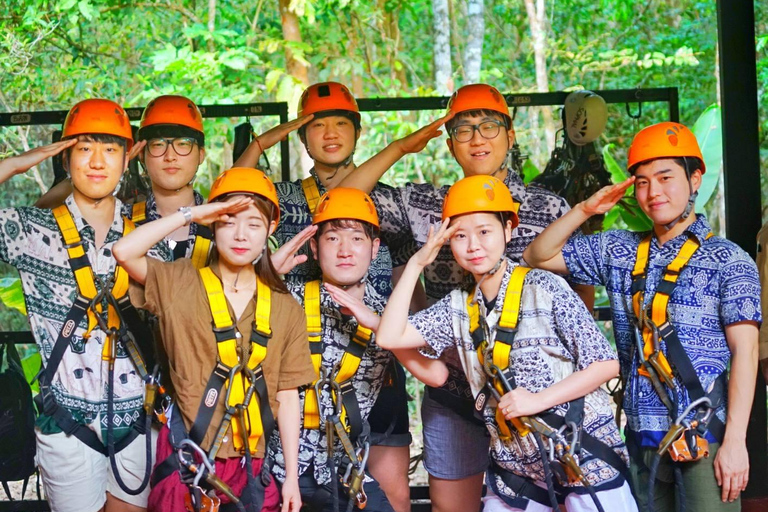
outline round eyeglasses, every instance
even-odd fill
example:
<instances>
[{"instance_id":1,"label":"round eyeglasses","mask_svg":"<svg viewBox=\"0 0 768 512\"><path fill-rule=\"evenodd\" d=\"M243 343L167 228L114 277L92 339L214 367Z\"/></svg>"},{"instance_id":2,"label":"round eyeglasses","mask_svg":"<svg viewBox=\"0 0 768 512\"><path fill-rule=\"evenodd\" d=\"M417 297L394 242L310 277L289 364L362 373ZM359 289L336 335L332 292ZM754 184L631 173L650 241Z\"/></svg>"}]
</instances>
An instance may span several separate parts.
<instances>
[{"instance_id":1,"label":"round eyeglasses","mask_svg":"<svg viewBox=\"0 0 768 512\"><path fill-rule=\"evenodd\" d=\"M490 120L477 124L467 124L456 126L451 129L451 136L458 142L469 142L474 136L474 132L478 131L482 137L489 140L497 137L500 132L502 126L505 126L503 122L494 120Z\"/></svg>"},{"instance_id":2,"label":"round eyeglasses","mask_svg":"<svg viewBox=\"0 0 768 512\"><path fill-rule=\"evenodd\" d=\"M175 152L178 156L186 156L190 154L195 144L197 143L195 139L187 137L178 137L176 138L155 138L148 140L146 148L151 156L156 157L161 157L165 155L168 149L169 145L172 145Z\"/></svg>"}]
</instances>

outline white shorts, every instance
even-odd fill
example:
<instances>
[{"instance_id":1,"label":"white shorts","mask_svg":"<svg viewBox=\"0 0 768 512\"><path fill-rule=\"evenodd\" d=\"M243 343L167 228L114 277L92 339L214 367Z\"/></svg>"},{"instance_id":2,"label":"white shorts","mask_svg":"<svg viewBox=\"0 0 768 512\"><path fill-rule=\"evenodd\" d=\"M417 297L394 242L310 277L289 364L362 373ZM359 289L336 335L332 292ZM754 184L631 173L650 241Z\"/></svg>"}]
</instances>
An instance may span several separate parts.
<instances>
[{"instance_id":1,"label":"white shorts","mask_svg":"<svg viewBox=\"0 0 768 512\"><path fill-rule=\"evenodd\" d=\"M627 482L624 482L623 486L615 489L597 492L596 495L604 511L617 512L638 512L637 505ZM589 494L570 493L565 499L565 509L569 512L593 512L597 509ZM523 512L524 509L512 508L492 492L489 488L486 495L483 499L483 512ZM552 508L530 500L524 512L552 512ZM542 489L547 487L541 482L536 482Z\"/></svg>"},{"instance_id":2,"label":"white shorts","mask_svg":"<svg viewBox=\"0 0 768 512\"><path fill-rule=\"evenodd\" d=\"M44 435L36 428L37 448L37 461L42 478L45 495L52 512L96 512L104 506L107 492L116 498L139 507L146 508L150 489L149 485L138 495L132 496L122 491L115 478L108 458L90 448L75 437L61 433ZM135 489L142 482L146 468L146 437L142 434L116 455L116 464L122 481L130 488ZM153 464L156 448L157 433L153 428L151 446Z\"/></svg>"}]
</instances>

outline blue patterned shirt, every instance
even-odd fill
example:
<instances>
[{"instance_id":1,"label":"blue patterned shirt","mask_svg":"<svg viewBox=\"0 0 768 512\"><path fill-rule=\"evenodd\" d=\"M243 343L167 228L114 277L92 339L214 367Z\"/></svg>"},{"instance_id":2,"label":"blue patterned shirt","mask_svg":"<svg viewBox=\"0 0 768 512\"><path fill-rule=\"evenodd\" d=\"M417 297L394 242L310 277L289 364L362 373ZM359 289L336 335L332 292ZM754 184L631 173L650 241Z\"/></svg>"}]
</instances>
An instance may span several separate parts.
<instances>
[{"instance_id":1,"label":"blue patterned shirt","mask_svg":"<svg viewBox=\"0 0 768 512\"><path fill-rule=\"evenodd\" d=\"M280 220L274 235L280 247L312 223L312 216L302 186L302 180L297 180L292 182L281 182L275 183L280 207ZM367 280L372 283L377 292L385 297L390 296L392 289L392 260L390 253L389 246L402 246L411 243L410 239L406 240L396 233L381 232L381 244L377 256L370 264ZM285 276L287 283L296 282L300 283L320 279L322 275L318 262L313 258L308 243L298 252L308 256L307 262L298 265ZM320 195L324 194L327 189L316 179ZM392 188L385 185L379 184L373 189Z\"/></svg>"},{"instance_id":2,"label":"blue patterned shirt","mask_svg":"<svg viewBox=\"0 0 768 512\"><path fill-rule=\"evenodd\" d=\"M649 306L665 268L674 259L689 236L695 236L701 244L681 273L668 305L670 318L701 382L703 389L707 391L720 374L727 369L731 354L725 335L724 326L743 321L761 322L760 287L756 265L747 254L732 242L720 237L705 239L711 229L704 216L698 214L695 222L682 234L660 246L655 235L651 241L644 308ZM649 234L617 230L587 236L579 235L572 237L565 245L562 252L573 282L594 285L604 285L610 300L616 342L626 386L624 404L629 429L636 435L641 446L656 447L670 426L668 412L653 388L649 379L638 375L638 358L633 356L635 314L632 307L631 283L638 245ZM691 402L683 388L680 379L676 375L677 391L671 395L681 410ZM715 413L725 423L726 399ZM666 353L666 346L662 343L662 351Z\"/></svg>"}]
</instances>

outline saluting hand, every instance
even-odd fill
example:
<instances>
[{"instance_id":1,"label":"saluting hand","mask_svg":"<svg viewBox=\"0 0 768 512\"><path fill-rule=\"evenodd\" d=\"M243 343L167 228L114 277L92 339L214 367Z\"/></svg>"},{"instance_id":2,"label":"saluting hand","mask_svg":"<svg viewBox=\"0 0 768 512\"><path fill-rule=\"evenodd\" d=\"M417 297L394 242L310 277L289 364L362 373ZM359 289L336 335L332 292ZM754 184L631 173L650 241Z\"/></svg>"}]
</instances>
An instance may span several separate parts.
<instances>
[{"instance_id":1,"label":"saluting hand","mask_svg":"<svg viewBox=\"0 0 768 512\"><path fill-rule=\"evenodd\" d=\"M604 187L599 190L580 204L584 211L589 216L603 214L609 211L617 202L623 198L626 191L635 182L635 177L631 175L628 179L621 183Z\"/></svg>"},{"instance_id":2,"label":"saluting hand","mask_svg":"<svg viewBox=\"0 0 768 512\"><path fill-rule=\"evenodd\" d=\"M447 242L460 226L460 222L456 222L454 225L449 227L450 221L448 217L441 225L436 233L433 226L430 227L426 244L410 258L409 265L411 262L421 268L425 267L434 261L443 245Z\"/></svg>"},{"instance_id":3,"label":"saluting hand","mask_svg":"<svg viewBox=\"0 0 768 512\"><path fill-rule=\"evenodd\" d=\"M19 174L28 171L29 169L45 160L58 154L67 148L74 146L78 142L77 138L73 138L59 141L48 145L37 147L18 155L0 161L0 169L4 169L8 171L12 174Z\"/></svg>"},{"instance_id":4,"label":"saluting hand","mask_svg":"<svg viewBox=\"0 0 768 512\"><path fill-rule=\"evenodd\" d=\"M229 215L247 209L249 205L253 202L252 198L244 196L237 196L224 202L216 202L199 205L191 208L192 216L192 220L198 224L210 225L218 221L228 221Z\"/></svg>"},{"instance_id":5,"label":"saluting hand","mask_svg":"<svg viewBox=\"0 0 768 512\"><path fill-rule=\"evenodd\" d=\"M297 254L301 247L314 236L317 230L317 225L309 225L283 245L271 255L271 261L274 268L279 274L284 275L288 273L298 265L307 261L308 256L303 254L301 255Z\"/></svg>"},{"instance_id":6,"label":"saluting hand","mask_svg":"<svg viewBox=\"0 0 768 512\"><path fill-rule=\"evenodd\" d=\"M355 316L359 324L375 332L377 331L380 323L380 317L373 311L363 303L363 301L353 296L346 291L338 287L326 282L324 285L334 301L342 306L341 311L344 314Z\"/></svg>"},{"instance_id":7,"label":"saluting hand","mask_svg":"<svg viewBox=\"0 0 768 512\"><path fill-rule=\"evenodd\" d=\"M287 137L292 132L303 126L313 119L314 115L310 114L279 125L270 129L257 137L262 149L266 149L273 146Z\"/></svg>"},{"instance_id":8,"label":"saluting hand","mask_svg":"<svg viewBox=\"0 0 768 512\"><path fill-rule=\"evenodd\" d=\"M452 118L454 114L449 113L403 138L397 141L399 147L403 154L413 153L417 153L423 150L429 141L439 136L443 133L439 128Z\"/></svg>"}]
</instances>

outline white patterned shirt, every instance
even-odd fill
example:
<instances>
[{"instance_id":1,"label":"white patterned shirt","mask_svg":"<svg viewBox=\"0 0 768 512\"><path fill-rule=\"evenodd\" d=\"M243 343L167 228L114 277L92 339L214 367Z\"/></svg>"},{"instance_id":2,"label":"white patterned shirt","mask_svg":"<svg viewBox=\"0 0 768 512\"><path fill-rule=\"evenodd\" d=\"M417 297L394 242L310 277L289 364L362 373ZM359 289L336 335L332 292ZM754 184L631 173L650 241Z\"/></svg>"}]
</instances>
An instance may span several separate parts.
<instances>
[{"instance_id":1,"label":"white patterned shirt","mask_svg":"<svg viewBox=\"0 0 768 512\"><path fill-rule=\"evenodd\" d=\"M562 278L546 271L532 269L526 277L521 297L520 318L509 361L518 385L535 394L566 378L575 371L585 370L591 363L618 359L616 354L600 331L583 303ZM428 357L439 357L446 349L457 348L463 371L469 382L474 397L486 386L486 375L479 360L471 335L467 304L468 293L476 293L475 299L484 304L481 291L456 289L431 307L410 317L409 321L421 334L429 346L421 351ZM495 419L497 401L489 399L483 411L484 420L491 437L491 456L499 466L518 475L543 482L545 478L537 444L531 435L523 437L513 430L511 439L502 440ZM585 396L583 429L613 449L628 463L628 456L614 420L607 393L601 387ZM581 467L592 485L611 488L624 482L619 472L601 460L591 457L582 449ZM515 264L508 258L503 279L493 308L487 315L491 340L495 339L496 326L500 317L510 277ZM564 417L568 404L561 404L548 411ZM513 491L498 481L503 494L514 498Z\"/></svg>"},{"instance_id":2,"label":"white patterned shirt","mask_svg":"<svg viewBox=\"0 0 768 512\"><path fill-rule=\"evenodd\" d=\"M51 210L32 207L17 207L0 210L0 259L15 267L19 271L32 332L45 366L49 358L60 331L77 295L77 285L69 263L63 240ZM87 327L87 317L82 318L53 378L52 391L56 402L69 411L78 422L87 425L103 439L106 435L108 365L100 358L106 333L96 327L87 341L82 337ZM143 403L144 385L127 354L119 351L115 362L114 425L115 439L119 439L128 433L134 422L138 420ZM116 200L114 217L103 246L96 249L94 241L94 229L84 220L72 195L64 201L73 217L89 261L97 278L105 281L113 275L116 266L111 247L123 234L122 202ZM37 422L43 433L52 433L60 431L51 418L41 414ZM166 261L170 259L168 248L158 245L150 251L149 256Z\"/></svg>"}]
</instances>

